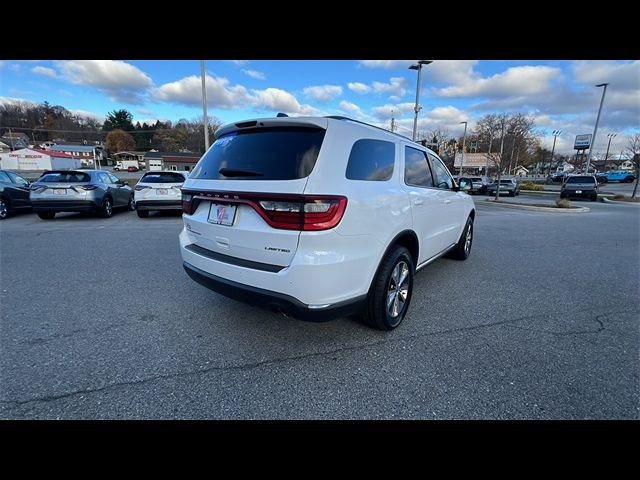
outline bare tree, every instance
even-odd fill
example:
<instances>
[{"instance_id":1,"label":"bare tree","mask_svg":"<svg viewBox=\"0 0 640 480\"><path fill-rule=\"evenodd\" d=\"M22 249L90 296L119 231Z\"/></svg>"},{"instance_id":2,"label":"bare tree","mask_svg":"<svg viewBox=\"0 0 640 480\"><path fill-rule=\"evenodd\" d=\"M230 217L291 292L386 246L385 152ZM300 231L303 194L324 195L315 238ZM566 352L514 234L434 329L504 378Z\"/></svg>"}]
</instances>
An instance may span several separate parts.
<instances>
[{"instance_id":1,"label":"bare tree","mask_svg":"<svg viewBox=\"0 0 640 480\"><path fill-rule=\"evenodd\" d=\"M637 191L638 187L638 183L640 179L640 131L635 133L629 137L627 150L629 151L632 157L632 161L634 166L635 174L636 178L631 198L635 198Z\"/></svg>"},{"instance_id":2,"label":"bare tree","mask_svg":"<svg viewBox=\"0 0 640 480\"><path fill-rule=\"evenodd\" d=\"M420 138L425 140L430 143L435 143L439 155L446 143L449 137L449 132L445 129L435 129L421 132L419 136Z\"/></svg>"}]
</instances>

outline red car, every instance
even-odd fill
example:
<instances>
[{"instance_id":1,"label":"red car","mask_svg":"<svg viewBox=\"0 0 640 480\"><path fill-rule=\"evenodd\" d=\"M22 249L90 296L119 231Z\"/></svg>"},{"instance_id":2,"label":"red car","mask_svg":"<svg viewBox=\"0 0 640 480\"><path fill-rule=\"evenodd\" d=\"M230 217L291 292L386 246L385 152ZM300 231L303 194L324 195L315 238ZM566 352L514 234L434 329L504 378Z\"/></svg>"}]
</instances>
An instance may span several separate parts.
<instances>
[{"instance_id":1,"label":"red car","mask_svg":"<svg viewBox=\"0 0 640 480\"><path fill-rule=\"evenodd\" d=\"M137 172L139 169L137 167L133 166L129 166L127 169L128 172Z\"/></svg>"}]
</instances>

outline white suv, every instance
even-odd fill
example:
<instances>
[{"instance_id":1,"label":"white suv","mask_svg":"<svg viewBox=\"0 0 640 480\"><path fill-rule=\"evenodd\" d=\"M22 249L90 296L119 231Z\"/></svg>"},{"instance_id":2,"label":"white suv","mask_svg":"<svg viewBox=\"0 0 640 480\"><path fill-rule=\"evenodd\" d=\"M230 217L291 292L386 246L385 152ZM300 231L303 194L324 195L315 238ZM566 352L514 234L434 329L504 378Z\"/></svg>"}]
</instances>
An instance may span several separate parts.
<instances>
[{"instance_id":1,"label":"white suv","mask_svg":"<svg viewBox=\"0 0 640 480\"><path fill-rule=\"evenodd\" d=\"M182 206L181 197L181 187L188 176L188 172L170 171L152 171L146 173L139 181L135 188L135 205L139 218L147 218L150 211L169 210L181 210Z\"/></svg>"},{"instance_id":2,"label":"white suv","mask_svg":"<svg viewBox=\"0 0 640 480\"><path fill-rule=\"evenodd\" d=\"M387 331L398 326L405 316L411 299L415 272L446 253L464 261L470 253L475 212L473 200L457 186L444 164L432 151L400 135L344 117L282 117L259 119L225 125L216 132L216 141L200 160L182 189L184 227L179 236L183 265L190 278L231 298L273 308L299 318L325 319L352 314L362 314L371 326Z\"/></svg>"}]
</instances>

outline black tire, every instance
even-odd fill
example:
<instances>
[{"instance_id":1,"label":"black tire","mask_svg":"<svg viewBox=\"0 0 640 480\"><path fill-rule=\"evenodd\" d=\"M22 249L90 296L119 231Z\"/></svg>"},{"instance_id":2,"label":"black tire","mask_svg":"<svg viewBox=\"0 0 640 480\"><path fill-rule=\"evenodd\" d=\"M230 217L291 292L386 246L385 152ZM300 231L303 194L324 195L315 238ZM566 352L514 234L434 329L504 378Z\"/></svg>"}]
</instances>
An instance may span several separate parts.
<instances>
[{"instance_id":1,"label":"black tire","mask_svg":"<svg viewBox=\"0 0 640 480\"><path fill-rule=\"evenodd\" d=\"M563 192L560 193L560 198L562 199L566 198L566 194Z\"/></svg>"},{"instance_id":2,"label":"black tire","mask_svg":"<svg viewBox=\"0 0 640 480\"><path fill-rule=\"evenodd\" d=\"M2 220L8 217L9 215L9 204L4 198L0 198L0 220Z\"/></svg>"},{"instance_id":3,"label":"black tire","mask_svg":"<svg viewBox=\"0 0 640 480\"><path fill-rule=\"evenodd\" d=\"M137 214L139 218L147 218L149 215L149 211L147 210L136 210Z\"/></svg>"},{"instance_id":4,"label":"black tire","mask_svg":"<svg viewBox=\"0 0 640 480\"><path fill-rule=\"evenodd\" d=\"M383 260L379 268L368 295L364 317L365 322L370 326L378 330L389 331L400 325L406 314L410 303L412 292L415 266L409 251L404 247L397 245L392 247ZM404 302L395 282L401 278L394 279L394 273L398 266L398 276L403 266L407 268L405 280L399 286L406 286ZM387 301L395 291L395 296L388 308ZM393 309L398 313L393 317Z\"/></svg>"},{"instance_id":5,"label":"black tire","mask_svg":"<svg viewBox=\"0 0 640 480\"><path fill-rule=\"evenodd\" d=\"M37 214L41 220L50 220L54 218L56 214L56 212L50 211L46 211L44 212L38 212Z\"/></svg>"},{"instance_id":6,"label":"black tire","mask_svg":"<svg viewBox=\"0 0 640 480\"><path fill-rule=\"evenodd\" d=\"M460 237L455 247L449 252L448 257L457 260L466 260L470 255L473 239L473 218L469 217ZM468 238L468 245L467 242L467 236Z\"/></svg>"},{"instance_id":7,"label":"black tire","mask_svg":"<svg viewBox=\"0 0 640 480\"><path fill-rule=\"evenodd\" d=\"M597 194L593 195L592 195L590 199L591 199L592 202L596 202L597 200Z\"/></svg>"},{"instance_id":8,"label":"black tire","mask_svg":"<svg viewBox=\"0 0 640 480\"><path fill-rule=\"evenodd\" d=\"M632 183L634 180L634 178L630 176L629 176L625 178L625 182L628 183Z\"/></svg>"},{"instance_id":9,"label":"black tire","mask_svg":"<svg viewBox=\"0 0 640 480\"><path fill-rule=\"evenodd\" d=\"M110 197L105 197L103 201L102 205L99 211L99 215L104 218L110 218L113 214L113 206L112 201Z\"/></svg>"},{"instance_id":10,"label":"black tire","mask_svg":"<svg viewBox=\"0 0 640 480\"><path fill-rule=\"evenodd\" d=\"M131 211L135 211L136 209L135 199L133 194L132 194L129 199L128 206L128 210Z\"/></svg>"},{"instance_id":11,"label":"black tire","mask_svg":"<svg viewBox=\"0 0 640 480\"><path fill-rule=\"evenodd\" d=\"M515 197L515 191L511 191L510 193L509 191L509 196L511 197Z\"/></svg>"}]
</instances>

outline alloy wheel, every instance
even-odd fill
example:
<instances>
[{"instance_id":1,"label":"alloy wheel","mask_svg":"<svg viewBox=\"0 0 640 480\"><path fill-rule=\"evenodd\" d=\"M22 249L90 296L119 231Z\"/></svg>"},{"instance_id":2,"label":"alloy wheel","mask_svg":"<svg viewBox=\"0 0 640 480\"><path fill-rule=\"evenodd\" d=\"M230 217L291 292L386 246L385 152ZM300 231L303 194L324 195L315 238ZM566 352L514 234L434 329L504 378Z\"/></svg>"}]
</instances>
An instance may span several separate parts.
<instances>
[{"instance_id":1,"label":"alloy wheel","mask_svg":"<svg viewBox=\"0 0 640 480\"><path fill-rule=\"evenodd\" d=\"M409 268L405 261L400 261L395 266L390 277L386 303L388 315L393 319L398 318L404 309L408 294L410 277L409 274Z\"/></svg>"}]
</instances>

